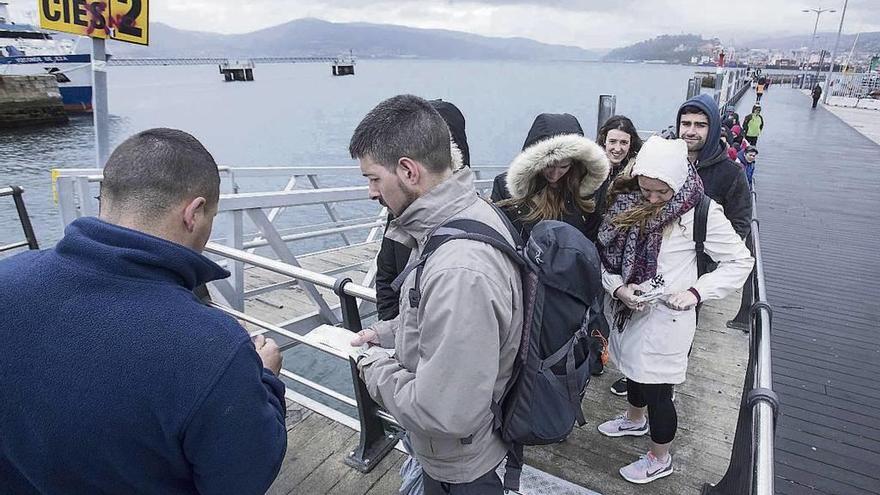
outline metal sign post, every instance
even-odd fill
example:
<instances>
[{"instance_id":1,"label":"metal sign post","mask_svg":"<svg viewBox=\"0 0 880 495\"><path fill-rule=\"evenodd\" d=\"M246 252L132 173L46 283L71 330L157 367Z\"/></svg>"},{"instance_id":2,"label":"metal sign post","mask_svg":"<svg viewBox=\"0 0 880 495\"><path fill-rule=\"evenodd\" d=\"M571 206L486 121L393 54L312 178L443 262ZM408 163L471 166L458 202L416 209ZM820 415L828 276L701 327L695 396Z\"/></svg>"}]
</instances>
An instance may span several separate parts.
<instances>
[{"instance_id":1,"label":"metal sign post","mask_svg":"<svg viewBox=\"0 0 880 495\"><path fill-rule=\"evenodd\" d=\"M143 45L149 45L149 0L77 0L71 1L49 0L39 0L40 25L43 29L59 31L92 38L92 106L95 132L96 162L98 168L103 168L109 156L109 118L107 88L107 71L106 38Z\"/></svg>"},{"instance_id":2,"label":"metal sign post","mask_svg":"<svg viewBox=\"0 0 880 495\"><path fill-rule=\"evenodd\" d=\"M107 88L106 51L105 40L100 38L92 38L93 112L94 129L95 133L96 161L97 168L103 168L109 156L109 114Z\"/></svg>"}]
</instances>

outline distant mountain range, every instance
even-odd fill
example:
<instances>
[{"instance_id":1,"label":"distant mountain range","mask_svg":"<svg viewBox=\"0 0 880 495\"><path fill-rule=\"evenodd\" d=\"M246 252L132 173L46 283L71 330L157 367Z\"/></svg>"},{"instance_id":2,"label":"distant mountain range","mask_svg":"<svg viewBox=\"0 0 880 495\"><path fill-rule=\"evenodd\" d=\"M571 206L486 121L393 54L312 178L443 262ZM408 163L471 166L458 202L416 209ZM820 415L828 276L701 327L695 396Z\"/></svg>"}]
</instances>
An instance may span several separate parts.
<instances>
[{"instance_id":1,"label":"distant mountain range","mask_svg":"<svg viewBox=\"0 0 880 495\"><path fill-rule=\"evenodd\" d=\"M335 23L317 19L305 18L250 33L232 35L180 30L159 22L151 23L150 46L146 47L114 42L112 50L116 57L169 57L194 56L230 57L265 56L337 56L352 51L357 58L496 59L535 60L597 60L601 53L571 46L547 44L524 38L495 38L448 30L422 29L392 25L360 23Z\"/></svg>"}]
</instances>

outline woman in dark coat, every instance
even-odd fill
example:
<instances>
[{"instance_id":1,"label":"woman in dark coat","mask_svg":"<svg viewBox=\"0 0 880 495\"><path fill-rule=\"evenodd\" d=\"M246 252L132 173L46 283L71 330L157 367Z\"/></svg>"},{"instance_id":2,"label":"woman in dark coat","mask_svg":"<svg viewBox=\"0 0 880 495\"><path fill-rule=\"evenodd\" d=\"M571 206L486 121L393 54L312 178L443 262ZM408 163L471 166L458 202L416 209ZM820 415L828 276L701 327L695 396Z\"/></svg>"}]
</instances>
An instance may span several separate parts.
<instances>
[{"instance_id":1,"label":"woman in dark coat","mask_svg":"<svg viewBox=\"0 0 880 495\"><path fill-rule=\"evenodd\" d=\"M498 204L519 231L524 241L528 238L533 227L541 220L561 220L577 228L591 241L595 241L598 228L601 223L601 215L596 213L596 202L595 193L607 178L610 165L603 149L583 136L583 132L576 118L569 114L541 114L535 119L524 144L522 152L512 161L507 172L496 177L491 198Z\"/></svg>"}]
</instances>

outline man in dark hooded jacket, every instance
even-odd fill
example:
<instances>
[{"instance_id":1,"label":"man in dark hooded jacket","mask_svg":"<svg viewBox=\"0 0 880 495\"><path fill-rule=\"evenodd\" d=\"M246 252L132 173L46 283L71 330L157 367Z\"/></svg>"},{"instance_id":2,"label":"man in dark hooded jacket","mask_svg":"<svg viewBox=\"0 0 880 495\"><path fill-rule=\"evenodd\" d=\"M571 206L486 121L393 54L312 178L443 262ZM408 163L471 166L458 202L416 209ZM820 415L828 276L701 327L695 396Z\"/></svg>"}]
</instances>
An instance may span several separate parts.
<instances>
[{"instance_id":1,"label":"man in dark hooded jacket","mask_svg":"<svg viewBox=\"0 0 880 495\"><path fill-rule=\"evenodd\" d=\"M735 230L743 239L749 234L752 208L748 182L742 167L729 159L727 152L721 141L721 121L717 104L711 96L703 94L692 98L681 105L677 116L676 125L680 138L686 141L688 148L688 159L695 167L703 182L705 194L722 206L726 217L730 220Z\"/></svg>"},{"instance_id":2,"label":"man in dark hooded jacket","mask_svg":"<svg viewBox=\"0 0 880 495\"><path fill-rule=\"evenodd\" d=\"M392 289L391 284L407 265L411 252L409 248L384 236L377 258L377 266L376 283L378 316L380 320L386 321L395 318L399 313L398 300L398 294ZM453 161L460 159L462 166L470 166L468 145L465 130L465 119L462 113L454 104L439 99L428 101L445 121L449 129L453 145ZM388 222L394 217L389 213ZM456 155L460 151L460 157Z\"/></svg>"}]
</instances>

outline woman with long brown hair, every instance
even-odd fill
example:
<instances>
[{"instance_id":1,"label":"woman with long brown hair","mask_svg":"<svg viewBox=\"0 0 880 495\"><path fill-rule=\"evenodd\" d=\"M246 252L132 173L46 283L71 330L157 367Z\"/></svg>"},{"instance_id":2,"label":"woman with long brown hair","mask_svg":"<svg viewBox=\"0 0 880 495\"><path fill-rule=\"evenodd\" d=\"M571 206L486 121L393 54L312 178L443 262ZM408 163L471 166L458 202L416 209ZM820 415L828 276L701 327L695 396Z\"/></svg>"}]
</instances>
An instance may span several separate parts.
<instances>
[{"instance_id":1,"label":"woman with long brown hair","mask_svg":"<svg viewBox=\"0 0 880 495\"><path fill-rule=\"evenodd\" d=\"M561 220L577 228L594 243L602 215L596 213L596 192L608 175L609 163L604 151L600 146L583 136L583 132L576 118L569 114L540 114L536 118L530 130L522 151L511 163L507 172L496 177L491 199L498 204L519 231L524 241L528 238L532 229L540 220Z\"/></svg>"},{"instance_id":2,"label":"woman with long brown hair","mask_svg":"<svg viewBox=\"0 0 880 495\"><path fill-rule=\"evenodd\" d=\"M649 453L619 470L622 477L633 483L644 484L673 473L672 458L669 451L677 429L677 413L672 399L673 385L684 382L688 363L688 354L696 329L695 305L703 301L722 298L742 285L751 271L754 260L718 204L711 202L706 223L705 253L719 265L715 270L698 277L696 245L694 241L695 211L704 196L703 184L697 172L687 161L687 144L683 141L652 137L645 143L629 174L618 176L609 192L609 207L598 234L598 245L603 264L603 284L613 303L605 305L611 313L607 320L613 321L610 343L611 356L617 367L627 378L627 411L598 426L599 431L609 437L651 435Z\"/></svg>"}]
</instances>

